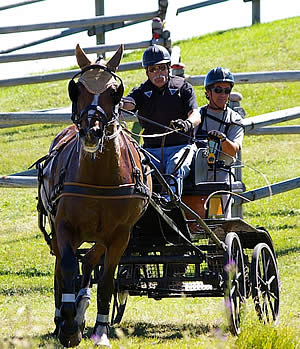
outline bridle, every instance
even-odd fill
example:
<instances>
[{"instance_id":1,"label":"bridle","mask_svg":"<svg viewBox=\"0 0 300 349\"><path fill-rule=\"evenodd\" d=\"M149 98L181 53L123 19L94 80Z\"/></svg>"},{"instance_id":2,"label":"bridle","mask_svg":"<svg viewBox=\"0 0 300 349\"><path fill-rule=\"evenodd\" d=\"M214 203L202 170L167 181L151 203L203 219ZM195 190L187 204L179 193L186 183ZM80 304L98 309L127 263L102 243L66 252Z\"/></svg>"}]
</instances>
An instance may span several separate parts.
<instances>
[{"instance_id":1,"label":"bridle","mask_svg":"<svg viewBox=\"0 0 300 349\"><path fill-rule=\"evenodd\" d=\"M72 102L72 114L71 119L75 125L79 127L79 126L83 119L85 114L91 110L96 111L102 114L101 121L105 127L111 122L115 121L118 117L118 108L115 107L118 106L118 102L114 103L114 107L112 113L112 117L110 121L104 109L98 104L91 103L80 111L80 113L78 112L77 103L79 94L78 83L75 82L75 78L82 75L89 70L96 69L100 69L108 73L116 79L120 81L121 86L121 90L124 91L124 85L122 79L116 74L107 67L103 65L99 64L93 64L86 67L79 72L74 75L70 81L68 86L69 94L70 98Z\"/></svg>"}]
</instances>

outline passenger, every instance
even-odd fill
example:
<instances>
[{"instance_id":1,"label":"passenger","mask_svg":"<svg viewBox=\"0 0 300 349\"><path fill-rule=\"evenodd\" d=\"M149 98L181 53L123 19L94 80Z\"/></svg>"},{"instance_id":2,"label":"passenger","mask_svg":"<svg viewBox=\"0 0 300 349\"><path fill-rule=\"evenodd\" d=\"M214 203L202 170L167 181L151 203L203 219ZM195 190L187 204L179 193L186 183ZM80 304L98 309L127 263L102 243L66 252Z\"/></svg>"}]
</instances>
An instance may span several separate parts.
<instances>
[{"instance_id":1,"label":"passenger","mask_svg":"<svg viewBox=\"0 0 300 349\"><path fill-rule=\"evenodd\" d=\"M143 54L142 63L148 79L138 87L134 88L123 100L125 109L130 110L137 111L140 116L139 121L144 130L142 134L146 136L153 135L153 137L144 137L144 148L162 163L153 162L161 172L170 175L174 175L177 183L178 195L181 196L183 183L183 179L189 174L191 162L196 151L196 145L191 143L190 139L193 132L193 128L200 123L200 116L193 87L181 77L173 76L170 75L170 66L171 58L169 52L165 47L158 45L152 45L145 50ZM181 167L173 173L176 166L187 148L189 152ZM179 131L168 134L165 138L156 134L163 134L170 131L164 127L170 127ZM169 181L172 191L177 194L175 182ZM165 196L169 201L169 196Z\"/></svg>"},{"instance_id":2,"label":"passenger","mask_svg":"<svg viewBox=\"0 0 300 349\"><path fill-rule=\"evenodd\" d=\"M234 84L234 79L233 75L228 69L221 67L216 67L208 72L204 81L205 93L208 100L208 104L200 108L201 122L196 131L196 137L206 136L209 139L215 139L219 140L217 152L218 161L223 159L225 166L230 166L234 162L234 158L239 150L242 148L242 144L244 132L243 128L241 124L242 117L237 113L228 107L229 96ZM230 176L229 172L222 171L222 169L218 169L214 179L214 171L209 171L208 181L230 182ZM231 218L231 200L228 202L230 195L223 195L223 202L225 209L226 207L225 218Z\"/></svg>"}]
</instances>

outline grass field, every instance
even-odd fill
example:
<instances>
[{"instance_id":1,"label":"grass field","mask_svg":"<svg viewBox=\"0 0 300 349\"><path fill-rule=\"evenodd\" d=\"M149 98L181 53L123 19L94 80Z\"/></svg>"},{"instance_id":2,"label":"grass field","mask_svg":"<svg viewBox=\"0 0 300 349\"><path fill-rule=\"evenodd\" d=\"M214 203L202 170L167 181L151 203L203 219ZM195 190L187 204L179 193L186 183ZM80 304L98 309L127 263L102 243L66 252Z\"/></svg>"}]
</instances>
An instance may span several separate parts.
<instances>
[{"instance_id":1,"label":"grass field","mask_svg":"<svg viewBox=\"0 0 300 349\"><path fill-rule=\"evenodd\" d=\"M260 324L253 313L253 306L249 298L242 334L237 339L229 333L222 299L168 299L157 301L131 296L121 325L114 329L112 343L114 348L274 348L299 348L300 338L300 302L298 288L300 284L300 189L291 191L244 205L244 219L252 225L263 226L270 232L274 243L282 283L281 300L281 314L278 326ZM37 226L36 189L2 189L0 196L0 348L61 348L60 344L50 336L53 326L54 305L53 298L53 278L54 260ZM186 73L191 75L204 74L213 67L218 65L227 66L234 72L300 69L300 40L299 33L300 17L250 27L216 33L177 43L181 48L182 60L187 66ZM265 175L271 184L300 175L300 135L282 135L278 136L245 136L243 151L243 179L248 190L266 185L265 179L258 171ZM37 125L0 129L0 174L5 175L25 170L37 159L46 154L52 138L62 129L61 125ZM34 110L69 105L66 81L36 85L5 88L0 89L0 111ZM248 117L300 105L300 82L286 83L236 85L235 90L241 92L244 98L242 104ZM91 305L87 312L87 332L80 348L92 348L93 344L89 338L96 315L96 294L93 288ZM126 91L144 80L144 71L120 73L126 85ZM140 59L142 52L138 51L125 56L122 62ZM203 88L196 87L198 104L203 105L205 101ZM299 124L299 119L286 124Z\"/></svg>"}]
</instances>

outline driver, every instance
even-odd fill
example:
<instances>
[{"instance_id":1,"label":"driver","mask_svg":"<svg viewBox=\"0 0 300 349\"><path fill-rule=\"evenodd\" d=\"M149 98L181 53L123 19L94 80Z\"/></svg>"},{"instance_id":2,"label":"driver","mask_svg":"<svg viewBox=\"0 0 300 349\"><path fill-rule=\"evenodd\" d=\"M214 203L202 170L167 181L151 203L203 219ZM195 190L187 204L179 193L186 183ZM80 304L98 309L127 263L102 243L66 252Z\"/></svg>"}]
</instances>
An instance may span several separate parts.
<instances>
[{"instance_id":1,"label":"driver","mask_svg":"<svg viewBox=\"0 0 300 349\"><path fill-rule=\"evenodd\" d=\"M138 111L141 116L146 119L139 118L139 121L144 130L143 135L149 136L144 138L144 148L151 154L161 162L159 163L153 160L154 163L161 172L175 177L176 183L169 181L172 191L180 196L182 193L183 179L189 175L191 162L196 151L196 145L190 143L192 132L194 127L200 123L200 116L193 87L181 77L170 75L170 68L171 58L169 52L165 47L154 44L146 49L143 54L142 63L148 79L142 84L131 91L128 96L123 99L123 107L128 110ZM188 154L183 163L174 173L177 164L187 149L189 149ZM171 127L179 131L167 135L166 137L158 136L158 134L163 134L169 131L164 126ZM166 194L165 199L170 199Z\"/></svg>"},{"instance_id":2,"label":"driver","mask_svg":"<svg viewBox=\"0 0 300 349\"><path fill-rule=\"evenodd\" d=\"M242 147L244 131L241 123L242 119L241 115L231 109L228 105L229 97L234 84L234 79L233 75L228 69L221 67L216 67L208 72L204 80L205 94L208 100L208 104L200 108L201 122L196 131L196 138L206 137L210 140L217 140L217 155L218 160L223 160L225 165L229 167L234 162L236 154ZM219 169L214 175L214 171L209 171L208 181L230 182L230 173ZM227 204L230 195L223 195L223 202L225 209L225 218L231 218L231 201Z\"/></svg>"}]
</instances>

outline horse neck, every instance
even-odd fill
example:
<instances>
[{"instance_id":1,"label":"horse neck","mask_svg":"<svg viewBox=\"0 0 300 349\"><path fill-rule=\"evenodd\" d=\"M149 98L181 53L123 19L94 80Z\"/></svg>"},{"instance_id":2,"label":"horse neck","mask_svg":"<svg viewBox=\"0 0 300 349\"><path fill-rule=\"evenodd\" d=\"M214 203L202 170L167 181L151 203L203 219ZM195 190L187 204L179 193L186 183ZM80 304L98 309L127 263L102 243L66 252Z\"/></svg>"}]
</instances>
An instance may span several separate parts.
<instances>
[{"instance_id":1,"label":"horse neck","mask_svg":"<svg viewBox=\"0 0 300 349\"><path fill-rule=\"evenodd\" d=\"M98 185L118 185L132 182L132 165L129 158L127 148L122 135L118 134L115 138L109 140L105 140L102 152L98 151L95 155L86 153L81 149L79 165L80 170L79 173L79 180L88 183ZM116 125L114 125L114 129L112 133L117 131Z\"/></svg>"}]
</instances>

